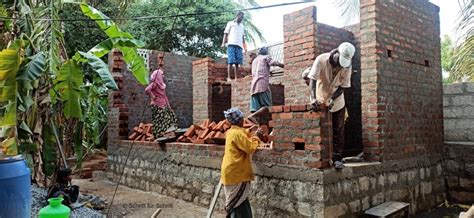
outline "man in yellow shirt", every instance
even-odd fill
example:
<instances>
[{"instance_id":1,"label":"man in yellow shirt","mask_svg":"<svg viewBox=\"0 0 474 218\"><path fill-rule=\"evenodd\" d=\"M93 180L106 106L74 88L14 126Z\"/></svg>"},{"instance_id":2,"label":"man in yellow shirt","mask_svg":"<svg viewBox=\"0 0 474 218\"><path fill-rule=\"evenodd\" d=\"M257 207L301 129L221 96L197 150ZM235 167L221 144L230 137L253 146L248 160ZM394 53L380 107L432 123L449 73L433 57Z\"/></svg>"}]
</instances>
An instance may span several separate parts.
<instances>
[{"instance_id":1,"label":"man in yellow shirt","mask_svg":"<svg viewBox=\"0 0 474 218\"><path fill-rule=\"evenodd\" d=\"M224 112L226 118L232 126L227 132L226 135L225 151L221 167L221 181L224 186L224 188L226 199L226 207L227 217L252 217L252 213L250 204L247 198L250 190L250 183L254 178L253 171L251 165L251 156L257 149L260 143L260 138L263 138L262 130L258 128L254 137L250 132L243 128L244 116L242 112L236 108L232 108Z\"/></svg>"}]
</instances>

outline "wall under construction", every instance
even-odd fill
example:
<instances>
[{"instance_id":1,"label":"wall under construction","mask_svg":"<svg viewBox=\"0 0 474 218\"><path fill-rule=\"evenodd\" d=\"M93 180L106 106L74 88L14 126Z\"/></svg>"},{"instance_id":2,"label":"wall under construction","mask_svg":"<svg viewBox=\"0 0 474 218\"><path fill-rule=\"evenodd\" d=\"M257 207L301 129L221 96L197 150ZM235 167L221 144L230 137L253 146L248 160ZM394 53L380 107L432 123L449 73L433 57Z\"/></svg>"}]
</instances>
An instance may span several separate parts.
<instances>
[{"instance_id":1,"label":"wall under construction","mask_svg":"<svg viewBox=\"0 0 474 218\"><path fill-rule=\"evenodd\" d=\"M316 22L316 7L309 7L284 16L284 58L285 68L282 75L271 78L270 83L281 92L278 101L283 105L271 107L272 119L269 126L274 128L273 148L260 149L253 158L257 178L252 184L251 200L253 209L257 216L352 217L371 207L387 201L401 201L410 203L410 214L434 208L446 199L445 178L443 174L446 168L443 153L443 123L439 27L439 8L426 0L401 1L360 0L361 24L343 28L337 28ZM193 202L207 207L218 181L220 165L224 150L222 146L179 143L169 143L161 146L155 143L135 142L130 158L125 164L126 155L132 142L118 139L110 136L128 134L122 128L125 110L121 107L111 106L109 117L109 156L110 178L115 179L125 170L122 182L127 186L156 192ZM349 114L347 125L347 150L356 153L363 150L366 163L348 164L341 172L328 168L331 157L332 139L331 114L326 111L315 113L309 112L306 105L309 100L309 89L301 78L301 72L312 64L315 57L334 48L343 41L353 42L359 50L354 60L354 71L351 83L352 87L345 97ZM242 78L230 83L224 81L226 77L226 66L207 58L192 62L193 90L193 121L197 123L205 119L221 119L222 105L246 107L249 100L249 78ZM223 209L223 195L217 207ZM221 96L229 96L229 89L231 99L227 100ZM121 93L114 93L113 98Z\"/></svg>"}]
</instances>

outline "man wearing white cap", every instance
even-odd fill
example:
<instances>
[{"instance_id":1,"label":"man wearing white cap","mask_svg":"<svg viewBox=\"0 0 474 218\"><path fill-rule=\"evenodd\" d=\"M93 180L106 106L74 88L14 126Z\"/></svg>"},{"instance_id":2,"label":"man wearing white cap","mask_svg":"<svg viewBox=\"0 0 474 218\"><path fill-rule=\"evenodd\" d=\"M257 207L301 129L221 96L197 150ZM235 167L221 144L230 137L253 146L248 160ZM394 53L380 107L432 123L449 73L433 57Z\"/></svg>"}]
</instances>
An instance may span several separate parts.
<instances>
[{"instance_id":1,"label":"man wearing white cap","mask_svg":"<svg viewBox=\"0 0 474 218\"><path fill-rule=\"evenodd\" d=\"M314 112L320 110L320 105L323 104L327 106L332 114L333 132L333 162L336 169L342 169L344 166L342 160L342 153L344 145L344 130L345 110L344 89L350 88L351 84L352 62L352 58L355 52L355 47L350 43L344 42L337 48L328 53L320 54L315 60L306 78L310 79L311 99Z\"/></svg>"}]
</instances>

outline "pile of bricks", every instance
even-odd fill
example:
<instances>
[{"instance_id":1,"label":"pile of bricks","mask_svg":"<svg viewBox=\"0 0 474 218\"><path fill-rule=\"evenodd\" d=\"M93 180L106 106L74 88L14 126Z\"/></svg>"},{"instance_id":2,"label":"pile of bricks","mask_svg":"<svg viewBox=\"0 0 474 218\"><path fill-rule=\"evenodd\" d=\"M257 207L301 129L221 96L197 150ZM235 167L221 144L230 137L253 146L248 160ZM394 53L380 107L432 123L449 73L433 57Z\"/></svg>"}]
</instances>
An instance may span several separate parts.
<instances>
[{"instance_id":1,"label":"pile of bricks","mask_svg":"<svg viewBox=\"0 0 474 218\"><path fill-rule=\"evenodd\" d=\"M226 132L232 126L227 120L223 120L217 123L216 122L212 122L208 119L205 119L202 124L198 125L193 125L189 127L185 134L179 137L177 141L180 142L190 143L197 144L214 144L223 145L225 144ZM245 118L243 127L247 129L251 132L255 132L257 126L253 123ZM264 125L260 126L264 133L264 142L268 142L271 138L268 134L268 127Z\"/></svg>"},{"instance_id":2,"label":"pile of bricks","mask_svg":"<svg viewBox=\"0 0 474 218\"><path fill-rule=\"evenodd\" d=\"M132 134L128 137L129 140L138 141L147 141L151 142L154 141L154 137L152 131L152 126L154 126L150 123L147 124L141 123L140 122L139 126L133 128Z\"/></svg>"}]
</instances>

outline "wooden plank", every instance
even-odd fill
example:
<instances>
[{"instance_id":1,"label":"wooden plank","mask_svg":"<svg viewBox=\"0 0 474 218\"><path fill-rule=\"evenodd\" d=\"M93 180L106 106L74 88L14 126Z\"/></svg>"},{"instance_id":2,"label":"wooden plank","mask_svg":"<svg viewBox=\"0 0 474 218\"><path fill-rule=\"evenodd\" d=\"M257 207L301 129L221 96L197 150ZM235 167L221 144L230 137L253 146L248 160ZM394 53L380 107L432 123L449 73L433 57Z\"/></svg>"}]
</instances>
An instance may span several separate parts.
<instances>
[{"instance_id":1,"label":"wooden plank","mask_svg":"<svg viewBox=\"0 0 474 218\"><path fill-rule=\"evenodd\" d=\"M386 202L379 205L369 209L365 211L365 214L378 217L385 217L396 213L403 210L407 210L408 209L410 204L409 203L399 202Z\"/></svg>"}]
</instances>

